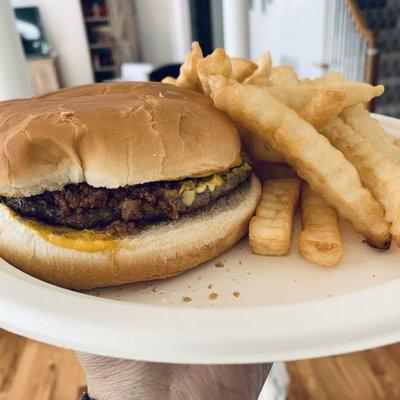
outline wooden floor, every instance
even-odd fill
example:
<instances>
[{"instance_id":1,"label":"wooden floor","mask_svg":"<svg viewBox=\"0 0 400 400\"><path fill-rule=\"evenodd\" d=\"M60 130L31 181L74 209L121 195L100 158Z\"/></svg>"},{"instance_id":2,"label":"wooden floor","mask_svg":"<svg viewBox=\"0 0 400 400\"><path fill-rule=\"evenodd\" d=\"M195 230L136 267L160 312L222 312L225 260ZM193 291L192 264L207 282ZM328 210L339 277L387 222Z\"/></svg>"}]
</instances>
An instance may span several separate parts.
<instances>
[{"instance_id":1,"label":"wooden floor","mask_svg":"<svg viewBox=\"0 0 400 400\"><path fill-rule=\"evenodd\" d=\"M322 358L317 360L293 362L288 364L291 380L289 400L393 400L400 399L400 344L343 356ZM85 377L73 352L50 346L23 338L0 330L0 400L77 400L85 387Z\"/></svg>"}]
</instances>

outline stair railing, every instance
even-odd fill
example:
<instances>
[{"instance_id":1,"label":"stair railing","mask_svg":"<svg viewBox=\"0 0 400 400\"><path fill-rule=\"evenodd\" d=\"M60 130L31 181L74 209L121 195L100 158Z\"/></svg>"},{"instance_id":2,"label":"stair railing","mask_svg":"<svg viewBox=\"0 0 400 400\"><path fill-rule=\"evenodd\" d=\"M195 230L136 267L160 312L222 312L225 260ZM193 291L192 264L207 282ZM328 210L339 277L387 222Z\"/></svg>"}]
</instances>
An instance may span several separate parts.
<instances>
[{"instance_id":1,"label":"stair railing","mask_svg":"<svg viewBox=\"0 0 400 400\"><path fill-rule=\"evenodd\" d=\"M370 83L375 83L376 79L376 71L378 52L378 47L374 33L367 27L364 21L360 10L355 0L327 0L325 37L324 60L327 70L339 72L349 81L364 81Z\"/></svg>"}]
</instances>

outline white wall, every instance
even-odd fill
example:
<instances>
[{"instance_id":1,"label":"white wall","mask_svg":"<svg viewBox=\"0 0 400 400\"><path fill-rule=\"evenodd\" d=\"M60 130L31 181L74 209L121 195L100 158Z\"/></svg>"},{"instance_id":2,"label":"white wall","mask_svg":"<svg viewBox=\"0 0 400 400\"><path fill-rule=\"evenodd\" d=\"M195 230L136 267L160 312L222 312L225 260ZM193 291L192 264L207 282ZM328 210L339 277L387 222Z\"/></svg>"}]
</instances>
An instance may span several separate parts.
<instances>
[{"instance_id":1,"label":"white wall","mask_svg":"<svg viewBox=\"0 0 400 400\"><path fill-rule=\"evenodd\" d=\"M186 52L190 50L191 34L189 0L136 0L136 6L138 17L140 39L143 56L143 61L158 66L165 64L182 62Z\"/></svg>"},{"instance_id":2,"label":"white wall","mask_svg":"<svg viewBox=\"0 0 400 400\"><path fill-rule=\"evenodd\" d=\"M261 0L253 0L253 8L250 12L250 53L252 58L256 59L267 50L271 51L274 64L293 64L300 77L314 77L322 74L322 70L313 64L322 61L323 56L325 13L326 0L272 0L271 4L267 4L265 13L261 11Z\"/></svg>"},{"instance_id":3,"label":"white wall","mask_svg":"<svg viewBox=\"0 0 400 400\"><path fill-rule=\"evenodd\" d=\"M224 47L223 23L223 15L222 0L211 0L210 4L211 6L212 33L213 37L213 47L216 48L220 47Z\"/></svg>"},{"instance_id":4,"label":"white wall","mask_svg":"<svg viewBox=\"0 0 400 400\"><path fill-rule=\"evenodd\" d=\"M223 14L224 36L224 46L227 53L232 57L240 57L249 58L249 12L248 10L249 4L248 0L223 0Z\"/></svg>"},{"instance_id":5,"label":"white wall","mask_svg":"<svg viewBox=\"0 0 400 400\"><path fill-rule=\"evenodd\" d=\"M59 57L58 62L62 83L65 86L71 86L89 83L93 82L92 68L83 19L79 0L12 0L12 6L17 7L35 6L39 7L47 41L51 44Z\"/></svg>"},{"instance_id":6,"label":"white wall","mask_svg":"<svg viewBox=\"0 0 400 400\"><path fill-rule=\"evenodd\" d=\"M180 62L184 60L187 52L190 50L190 44L192 41L192 35L189 0L170 0L171 13L170 18L170 23L171 27L170 36L172 55L171 61L176 62Z\"/></svg>"},{"instance_id":7,"label":"white wall","mask_svg":"<svg viewBox=\"0 0 400 400\"><path fill-rule=\"evenodd\" d=\"M0 0L0 89L0 100L5 100L17 97L30 97L32 94L29 83L27 66L23 52L22 45L16 27L14 19L14 14L11 5L8 0Z\"/></svg>"}]
</instances>

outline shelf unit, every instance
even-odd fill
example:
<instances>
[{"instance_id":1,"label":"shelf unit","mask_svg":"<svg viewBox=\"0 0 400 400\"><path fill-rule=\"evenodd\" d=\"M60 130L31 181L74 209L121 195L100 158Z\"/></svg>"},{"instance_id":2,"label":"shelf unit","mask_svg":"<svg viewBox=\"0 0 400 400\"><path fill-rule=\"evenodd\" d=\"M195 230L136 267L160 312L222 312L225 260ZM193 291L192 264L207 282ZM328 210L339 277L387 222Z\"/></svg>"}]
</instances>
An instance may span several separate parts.
<instances>
[{"instance_id":1,"label":"shelf unit","mask_svg":"<svg viewBox=\"0 0 400 400\"><path fill-rule=\"evenodd\" d=\"M109 20L110 19L106 16L101 17L92 16L94 17L85 17L85 22L87 23L104 22L108 22Z\"/></svg>"},{"instance_id":2,"label":"shelf unit","mask_svg":"<svg viewBox=\"0 0 400 400\"><path fill-rule=\"evenodd\" d=\"M98 73L104 73L111 72L115 72L117 67L115 66L109 65L111 66L106 66L94 67L94 71Z\"/></svg>"},{"instance_id":3,"label":"shelf unit","mask_svg":"<svg viewBox=\"0 0 400 400\"><path fill-rule=\"evenodd\" d=\"M112 48L114 47L113 43L109 42L100 42L98 43L89 43L89 47L92 49L103 49Z\"/></svg>"},{"instance_id":4,"label":"shelf unit","mask_svg":"<svg viewBox=\"0 0 400 400\"><path fill-rule=\"evenodd\" d=\"M123 62L133 62L141 60L135 5L133 0L81 0L82 11L86 29L88 44L91 55L94 78L95 82L99 82L118 78L120 73L120 67Z\"/></svg>"}]
</instances>

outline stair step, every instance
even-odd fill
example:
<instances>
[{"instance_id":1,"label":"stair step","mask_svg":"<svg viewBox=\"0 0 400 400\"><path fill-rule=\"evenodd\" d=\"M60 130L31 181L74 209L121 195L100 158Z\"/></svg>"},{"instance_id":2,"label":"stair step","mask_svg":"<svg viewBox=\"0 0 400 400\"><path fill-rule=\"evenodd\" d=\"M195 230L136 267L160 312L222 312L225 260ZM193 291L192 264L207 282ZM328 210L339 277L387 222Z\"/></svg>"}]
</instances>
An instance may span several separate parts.
<instances>
[{"instance_id":1,"label":"stair step","mask_svg":"<svg viewBox=\"0 0 400 400\"><path fill-rule=\"evenodd\" d=\"M400 50L400 31L399 27L394 29L389 29L377 31L376 34L379 50L380 48L380 53L396 52Z\"/></svg>"},{"instance_id":2,"label":"stair step","mask_svg":"<svg viewBox=\"0 0 400 400\"><path fill-rule=\"evenodd\" d=\"M378 79L378 84L381 84L385 86L386 87L391 87L396 85L400 85L400 76L395 76L397 77L383 78Z\"/></svg>"},{"instance_id":3,"label":"stair step","mask_svg":"<svg viewBox=\"0 0 400 400\"><path fill-rule=\"evenodd\" d=\"M379 57L378 66L378 73L380 79L388 77L400 77L400 51L398 52L380 53Z\"/></svg>"},{"instance_id":4,"label":"stair step","mask_svg":"<svg viewBox=\"0 0 400 400\"><path fill-rule=\"evenodd\" d=\"M375 112L394 117L400 118L400 0L357 0L357 3L362 12L365 23L369 29L373 30L375 34L379 51L379 55L377 68L378 78L378 82L385 86L385 93L374 101Z\"/></svg>"},{"instance_id":5,"label":"stair step","mask_svg":"<svg viewBox=\"0 0 400 400\"><path fill-rule=\"evenodd\" d=\"M378 78L379 83L385 86L385 92L379 97L375 99L376 106L381 105L400 104L400 76L396 77L386 78Z\"/></svg>"},{"instance_id":6,"label":"stair step","mask_svg":"<svg viewBox=\"0 0 400 400\"><path fill-rule=\"evenodd\" d=\"M400 118L400 103L396 104L386 105L376 105L375 108L375 112L381 114L386 115L397 118Z\"/></svg>"},{"instance_id":7,"label":"stair step","mask_svg":"<svg viewBox=\"0 0 400 400\"><path fill-rule=\"evenodd\" d=\"M379 8L383 8L387 5L388 1L389 0L358 0L357 2L359 7L361 10Z\"/></svg>"},{"instance_id":8,"label":"stair step","mask_svg":"<svg viewBox=\"0 0 400 400\"><path fill-rule=\"evenodd\" d=\"M364 18L365 22L369 29L376 30L374 31L385 29L393 29L398 27L399 13L399 9L396 7L387 7L382 9L378 8L376 9L368 9L363 11Z\"/></svg>"}]
</instances>

